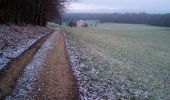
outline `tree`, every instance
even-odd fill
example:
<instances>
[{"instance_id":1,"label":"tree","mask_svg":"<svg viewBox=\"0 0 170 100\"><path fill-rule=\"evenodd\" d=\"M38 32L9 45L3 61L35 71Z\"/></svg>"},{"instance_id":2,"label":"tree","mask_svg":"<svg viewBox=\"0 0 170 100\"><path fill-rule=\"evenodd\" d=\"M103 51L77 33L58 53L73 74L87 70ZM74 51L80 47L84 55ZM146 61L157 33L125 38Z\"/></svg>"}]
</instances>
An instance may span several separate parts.
<instances>
[{"instance_id":1,"label":"tree","mask_svg":"<svg viewBox=\"0 0 170 100\"><path fill-rule=\"evenodd\" d=\"M47 22L47 21L55 19L60 17L61 12L63 12L65 3L70 2L70 0L0 0L0 23L14 23L20 25L27 24L31 24L45 26Z\"/></svg>"},{"instance_id":2,"label":"tree","mask_svg":"<svg viewBox=\"0 0 170 100\"><path fill-rule=\"evenodd\" d=\"M125 14L120 13L106 14L102 13L104 14L86 13L78 13L72 14L74 13L69 14L65 14L65 18L63 19L67 20L71 20L77 22L75 21L82 20L100 20L101 22L105 22L122 23L139 24L145 24L159 26L166 27L170 27L170 13L166 14L151 14L143 12L139 13L123 13Z\"/></svg>"}]
</instances>

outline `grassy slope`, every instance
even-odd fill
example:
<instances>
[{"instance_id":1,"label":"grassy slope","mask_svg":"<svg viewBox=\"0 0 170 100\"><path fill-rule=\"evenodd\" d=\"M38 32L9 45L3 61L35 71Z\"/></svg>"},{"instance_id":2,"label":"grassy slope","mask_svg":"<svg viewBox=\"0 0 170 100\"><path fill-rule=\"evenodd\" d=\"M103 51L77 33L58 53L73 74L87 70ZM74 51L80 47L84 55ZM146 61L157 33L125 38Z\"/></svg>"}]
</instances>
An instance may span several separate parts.
<instances>
[{"instance_id":1,"label":"grassy slope","mask_svg":"<svg viewBox=\"0 0 170 100\"><path fill-rule=\"evenodd\" d=\"M108 24L102 24L95 28L66 28L79 39L83 41L89 45L90 47L94 47L99 49L110 62L111 63L116 63L119 65L115 68L121 69L128 77L128 78L136 81L158 94L166 98L170 98L168 95L169 93L170 95L170 91L168 87L170 87L170 78L167 76L170 76L170 28L159 27L155 27L142 25L120 24L110 24L106 23ZM111 66L114 67L116 66Z\"/></svg>"}]
</instances>

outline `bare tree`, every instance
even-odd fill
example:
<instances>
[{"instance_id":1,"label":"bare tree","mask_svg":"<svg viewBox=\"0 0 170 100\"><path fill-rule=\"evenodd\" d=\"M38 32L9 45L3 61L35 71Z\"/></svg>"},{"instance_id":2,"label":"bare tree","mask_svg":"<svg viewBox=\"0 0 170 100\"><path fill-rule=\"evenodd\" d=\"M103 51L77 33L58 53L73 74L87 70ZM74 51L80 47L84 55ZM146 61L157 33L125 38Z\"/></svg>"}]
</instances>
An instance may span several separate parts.
<instances>
[{"instance_id":1,"label":"bare tree","mask_svg":"<svg viewBox=\"0 0 170 100\"><path fill-rule=\"evenodd\" d=\"M60 15L64 8L65 3L70 2L70 0L0 0L0 23L4 22L7 23L13 23L21 25L26 24L31 24L45 26L47 22L47 21L52 20L58 18L60 18Z\"/></svg>"}]
</instances>

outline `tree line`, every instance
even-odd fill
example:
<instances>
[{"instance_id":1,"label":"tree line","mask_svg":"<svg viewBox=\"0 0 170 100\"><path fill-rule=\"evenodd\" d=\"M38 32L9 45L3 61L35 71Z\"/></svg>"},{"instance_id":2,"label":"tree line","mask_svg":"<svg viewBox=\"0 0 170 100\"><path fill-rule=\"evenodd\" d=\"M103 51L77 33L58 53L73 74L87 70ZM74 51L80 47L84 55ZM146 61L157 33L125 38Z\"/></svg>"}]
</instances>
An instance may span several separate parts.
<instances>
[{"instance_id":1,"label":"tree line","mask_svg":"<svg viewBox=\"0 0 170 100\"><path fill-rule=\"evenodd\" d=\"M64 8L64 4L70 0L0 0L0 23L14 23L20 25L26 24L30 24L44 26L46 25L47 21L49 21L60 17L60 13L62 12Z\"/></svg>"},{"instance_id":2,"label":"tree line","mask_svg":"<svg viewBox=\"0 0 170 100\"><path fill-rule=\"evenodd\" d=\"M66 13L64 19L68 21L68 20L70 21L74 21L72 22L79 20L100 20L102 22L107 22L122 23L139 24L144 24L158 26L166 27L170 27L170 13L166 14L151 14L143 12L141 13L127 13L121 14L121 13L105 14L101 14L85 13Z\"/></svg>"}]
</instances>

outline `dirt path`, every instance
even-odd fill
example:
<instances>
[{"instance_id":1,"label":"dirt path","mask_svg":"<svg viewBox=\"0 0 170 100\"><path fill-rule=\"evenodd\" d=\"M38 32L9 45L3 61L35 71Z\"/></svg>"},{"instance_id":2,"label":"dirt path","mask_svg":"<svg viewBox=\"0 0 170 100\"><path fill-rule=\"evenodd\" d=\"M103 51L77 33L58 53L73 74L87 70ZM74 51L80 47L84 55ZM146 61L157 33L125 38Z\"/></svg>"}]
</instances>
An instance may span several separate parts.
<instances>
[{"instance_id":1,"label":"dirt path","mask_svg":"<svg viewBox=\"0 0 170 100\"><path fill-rule=\"evenodd\" d=\"M14 88L16 84L16 82L19 77L22 73L25 67L32 59L37 51L46 40L51 34L51 33L38 40L33 46L32 46L21 55L15 59L13 60L8 64L7 63L6 69L1 72L0 73L0 99L3 99L5 96L10 94L10 93Z\"/></svg>"},{"instance_id":2,"label":"dirt path","mask_svg":"<svg viewBox=\"0 0 170 100\"><path fill-rule=\"evenodd\" d=\"M36 100L48 100L46 99L53 100L77 100L78 98L78 92L75 79L71 71L71 70L67 56L65 45L64 35L59 29L55 29L53 35L48 35L44 37L37 42L26 51L20 56L12 61L7 65L7 69L0 73L0 99L3 99L10 94L11 94L15 87L17 83L17 81L23 72L25 68L33 59L36 53L49 36L53 36L52 44L51 45L49 49L47 49L47 53L44 60L44 65L41 70L38 74L38 80L34 82L36 83L35 91L32 93L36 92L33 98Z\"/></svg>"},{"instance_id":3,"label":"dirt path","mask_svg":"<svg viewBox=\"0 0 170 100\"><path fill-rule=\"evenodd\" d=\"M45 59L45 61L46 66L44 66L44 70L39 73L39 78L37 82L38 84L37 88L39 93L38 93L39 95L33 98L44 100L42 99L59 100L77 100L77 91L75 79L71 71L71 69L69 65L69 60L68 62L65 46L64 37L63 33L59 31L55 31L54 34L55 39L54 40L51 47L53 47L49 50Z\"/></svg>"}]
</instances>

